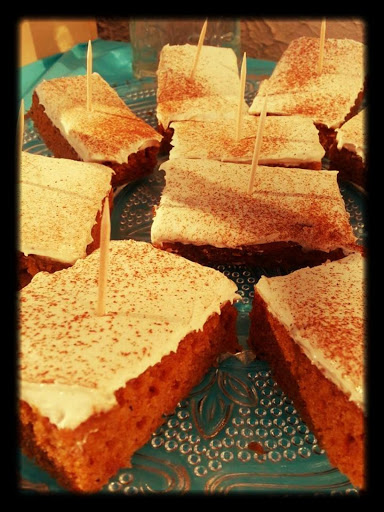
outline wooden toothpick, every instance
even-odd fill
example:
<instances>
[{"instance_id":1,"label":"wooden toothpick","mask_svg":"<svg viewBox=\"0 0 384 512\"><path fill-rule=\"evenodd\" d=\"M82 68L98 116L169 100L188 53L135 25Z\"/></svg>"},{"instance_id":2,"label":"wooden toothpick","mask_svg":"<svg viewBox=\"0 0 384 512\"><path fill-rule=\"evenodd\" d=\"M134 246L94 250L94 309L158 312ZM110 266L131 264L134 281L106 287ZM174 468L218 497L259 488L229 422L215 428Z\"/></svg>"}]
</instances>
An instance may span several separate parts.
<instances>
[{"instance_id":1,"label":"wooden toothpick","mask_svg":"<svg viewBox=\"0 0 384 512\"><path fill-rule=\"evenodd\" d=\"M92 47L90 39L88 42L87 57L87 110L90 111L92 110L92 82L91 84L92 76Z\"/></svg>"},{"instance_id":2,"label":"wooden toothpick","mask_svg":"<svg viewBox=\"0 0 384 512\"><path fill-rule=\"evenodd\" d=\"M108 196L105 198L101 222L100 237L100 260L99 269L98 292L97 315L102 317L105 313L107 289L108 268L109 262L109 249L111 225L110 222L110 214L109 201Z\"/></svg>"},{"instance_id":3,"label":"wooden toothpick","mask_svg":"<svg viewBox=\"0 0 384 512\"><path fill-rule=\"evenodd\" d=\"M263 132L266 115L267 109L267 95L265 95L263 107L260 115L258 128L256 137L252 162L251 168L251 172L248 189L249 195L253 189L254 180L258 163L261 145L263 136Z\"/></svg>"},{"instance_id":4,"label":"wooden toothpick","mask_svg":"<svg viewBox=\"0 0 384 512\"><path fill-rule=\"evenodd\" d=\"M202 28L199 39L197 47L196 53L192 70L190 75L190 79L192 79L194 75L196 69L200 54L203 44L207 28L207 24L208 20L206 19Z\"/></svg>"},{"instance_id":5,"label":"wooden toothpick","mask_svg":"<svg viewBox=\"0 0 384 512\"><path fill-rule=\"evenodd\" d=\"M324 50L325 40L326 24L326 20L324 17L321 24L320 37L320 46L319 53L318 68L318 72L319 76L322 73L323 65Z\"/></svg>"},{"instance_id":6,"label":"wooden toothpick","mask_svg":"<svg viewBox=\"0 0 384 512\"><path fill-rule=\"evenodd\" d=\"M243 106L245 90L246 76L247 71L246 70L246 52L244 52L242 64L241 69L240 82L239 105L238 103L237 119L236 136L236 140L239 141L241 133L242 122L243 116Z\"/></svg>"}]
</instances>

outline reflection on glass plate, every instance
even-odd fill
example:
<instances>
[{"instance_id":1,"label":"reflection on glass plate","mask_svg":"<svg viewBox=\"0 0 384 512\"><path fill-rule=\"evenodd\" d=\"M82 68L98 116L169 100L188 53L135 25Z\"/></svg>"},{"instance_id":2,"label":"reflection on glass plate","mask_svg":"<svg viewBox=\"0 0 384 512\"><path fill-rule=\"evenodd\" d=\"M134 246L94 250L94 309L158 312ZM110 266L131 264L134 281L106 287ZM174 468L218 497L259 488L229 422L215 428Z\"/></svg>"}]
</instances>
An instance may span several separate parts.
<instances>
[{"instance_id":1,"label":"reflection on glass plate","mask_svg":"<svg viewBox=\"0 0 384 512\"><path fill-rule=\"evenodd\" d=\"M266 364L254 360L246 351L243 355L227 357L216 369L212 369L186 400L179 403L174 414L165 419L165 423L152 437L151 441L134 456L134 468L121 471L109 484L108 491L127 493L143 493L153 490L186 492L192 490L208 493L229 493L249 491L274 492L308 491L320 494L325 489L353 491L346 478L330 467L324 452L319 447L316 439L301 420L293 404L276 385Z\"/></svg>"},{"instance_id":2,"label":"reflection on glass plate","mask_svg":"<svg viewBox=\"0 0 384 512\"><path fill-rule=\"evenodd\" d=\"M285 395L274 380L266 362L256 360L246 345L253 294L253 287L262 274L272 275L263 268L252 269L245 266L219 265L215 267L236 283L243 300L238 306L238 338L245 351L234 356L223 356L217 367L211 369L200 384L179 404L173 414L164 418L164 423L152 436L149 442L134 455L132 468L122 468L100 492L110 494L124 494L182 493L193 491L209 494L226 494L247 493L288 495L292 494L333 495L359 494L347 478L329 463L326 453L319 446L316 438L301 419L289 397ZM164 184L164 173L157 169L151 176L120 189L115 196L111 222L111 239L132 239L149 242L154 205L158 204ZM154 83L149 79L142 82L114 85L115 89L133 111L156 128L156 92ZM65 492L55 481L25 456L20 456L20 485L24 492L44 493ZM365 244L366 233L365 218L365 196L350 183L342 183L341 189L354 231L360 244ZM24 150L51 156L28 120L25 125ZM251 103L259 83L256 76L247 81L246 100ZM281 273L278 268L273 275Z\"/></svg>"}]
</instances>

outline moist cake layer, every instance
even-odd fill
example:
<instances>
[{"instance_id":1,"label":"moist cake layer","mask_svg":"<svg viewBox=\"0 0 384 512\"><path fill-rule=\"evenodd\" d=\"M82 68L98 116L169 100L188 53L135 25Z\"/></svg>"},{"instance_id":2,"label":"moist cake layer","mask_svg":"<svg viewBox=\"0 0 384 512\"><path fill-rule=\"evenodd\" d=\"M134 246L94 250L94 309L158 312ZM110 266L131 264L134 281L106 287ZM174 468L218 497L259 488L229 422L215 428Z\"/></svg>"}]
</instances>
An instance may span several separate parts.
<instances>
[{"instance_id":1,"label":"moist cake layer","mask_svg":"<svg viewBox=\"0 0 384 512\"><path fill-rule=\"evenodd\" d=\"M255 287L255 294L250 319L249 344L258 357L268 361L277 382L293 402L303 419L316 436L320 446L325 449L330 462L348 476L352 484L364 489L366 482L365 442L366 438L365 353L366 332L365 309L366 303L365 260L360 254L354 254L333 262L327 262L311 269L305 268L284 276L269 278L263 276Z\"/></svg>"},{"instance_id":2,"label":"moist cake layer","mask_svg":"<svg viewBox=\"0 0 384 512\"><path fill-rule=\"evenodd\" d=\"M185 45L166 45L161 49L157 73L157 114L158 122L164 132L168 128L170 121L195 119L206 120L236 118L240 94L240 81L236 53L230 48L218 47L203 45L195 72L192 78L190 77L197 49L197 46L187 44ZM248 108L244 100L243 105L244 111Z\"/></svg>"},{"instance_id":3,"label":"moist cake layer","mask_svg":"<svg viewBox=\"0 0 384 512\"><path fill-rule=\"evenodd\" d=\"M331 165L339 170L339 177L352 182L364 188L367 188L367 172L366 149L366 128L365 123L368 110L364 109L350 119L336 131L335 139L328 151L328 155Z\"/></svg>"},{"instance_id":4,"label":"moist cake layer","mask_svg":"<svg viewBox=\"0 0 384 512\"><path fill-rule=\"evenodd\" d=\"M267 269L274 269L278 268L282 270L289 271L306 266L312 266L320 264L328 260L334 260L344 257L343 249L336 249L328 252L324 252L319 250L304 250L300 244L291 242L280 242L264 244L240 246L236 248L218 248L211 245L201 245L185 244L177 242L164 242L161 246L162 249L182 256L190 260L209 266L220 264L246 265L252 267L261 267Z\"/></svg>"},{"instance_id":5,"label":"moist cake layer","mask_svg":"<svg viewBox=\"0 0 384 512\"><path fill-rule=\"evenodd\" d=\"M211 159L230 162L251 163L253 157L255 142L259 121L259 116L245 115L242 121L240 139L236 141L236 125L235 120L223 120L213 122L195 121L184 121L172 122L170 126L173 130L173 134L171 143L173 147L170 153L169 158L194 158ZM267 116L264 127L262 144L260 150L259 165L272 165L321 169L321 161L325 152L319 141L318 132L312 120L298 116Z\"/></svg>"},{"instance_id":6,"label":"moist cake layer","mask_svg":"<svg viewBox=\"0 0 384 512\"><path fill-rule=\"evenodd\" d=\"M365 68L365 45L356 41L348 39L326 39L324 44L323 67L321 74L318 73L317 66L320 48L319 38L311 37L301 37L292 41L279 60L270 77L262 82L249 110L249 114L260 114L264 101L264 95L268 94L267 110L269 114L282 115L301 115L309 117L317 124L332 129L338 128L346 120L352 109L356 107L356 101L361 101L361 97L364 87L366 73Z\"/></svg>"},{"instance_id":7,"label":"moist cake layer","mask_svg":"<svg viewBox=\"0 0 384 512\"><path fill-rule=\"evenodd\" d=\"M111 169L100 164L79 162L65 159L52 158L23 152L22 157L19 178L20 185L19 192L19 235L18 248L25 256L36 255L63 263L72 264L79 258L85 257L87 253L87 247L94 242L92 231L97 222L105 197L111 192Z\"/></svg>"},{"instance_id":8,"label":"moist cake layer","mask_svg":"<svg viewBox=\"0 0 384 512\"><path fill-rule=\"evenodd\" d=\"M114 188L143 177L151 173L157 164L157 157L159 150L159 146L150 146L129 155L128 162L123 163L119 163L111 161L103 161L102 164L111 168L114 172L112 176L111 183ZM47 147L53 154L56 158L63 158L82 161L80 157L62 134L58 128L52 124L51 120L47 116L44 108L40 103L35 92L32 98L32 106L29 112L30 117L33 119L34 125Z\"/></svg>"},{"instance_id":9,"label":"moist cake layer","mask_svg":"<svg viewBox=\"0 0 384 512\"><path fill-rule=\"evenodd\" d=\"M22 290L20 298L20 397L60 428L75 428L94 413L108 410L117 403L115 392L168 354L176 351L180 341L191 332L199 331L210 316L221 311L221 306L238 298L235 284L218 272L156 249L149 244L126 241L111 241L106 310L105 316L96 316L99 249L85 259L79 260L71 268L52 274L39 273L27 287Z\"/></svg>"},{"instance_id":10,"label":"moist cake layer","mask_svg":"<svg viewBox=\"0 0 384 512\"><path fill-rule=\"evenodd\" d=\"M177 350L163 357L160 362L148 368L138 377L130 381L116 392L117 404L106 412L95 414L73 430L58 428L52 424L34 408L21 400L21 434L23 450L56 478L60 484L73 491L92 492L98 491L122 467L131 467L131 456L147 442L158 428L174 410L178 402L187 396L193 387L200 383L206 372L217 363L217 357L224 352L235 352L239 350L236 334L236 309L228 302L221 307L220 314L215 313L209 317L201 330L192 332L180 341Z\"/></svg>"},{"instance_id":11,"label":"moist cake layer","mask_svg":"<svg viewBox=\"0 0 384 512\"><path fill-rule=\"evenodd\" d=\"M67 141L81 160L97 162L113 162L119 164L127 163L130 155L153 146L158 148L162 137L159 133L132 112L111 86L97 73L93 73L91 78L92 90L92 109L87 111L87 76L75 76L58 78L43 81L36 87L35 92L39 103L44 109L46 115Z\"/></svg>"},{"instance_id":12,"label":"moist cake layer","mask_svg":"<svg viewBox=\"0 0 384 512\"><path fill-rule=\"evenodd\" d=\"M319 250L327 253L341 248L344 253L354 252L356 240L349 222L349 217L337 184L337 171L314 172L310 170L262 166L258 166L252 193L248 193L251 165L227 163L209 160L173 159L162 164L161 168L165 170L166 184L152 224L151 233L152 243L159 247L169 243L191 244L197 246L209 245L218 248L238 248L256 245L283 242L298 244L305 250Z\"/></svg>"},{"instance_id":13,"label":"moist cake layer","mask_svg":"<svg viewBox=\"0 0 384 512\"><path fill-rule=\"evenodd\" d=\"M364 319L366 298L364 294L364 257L357 253L335 261L309 269L302 269L293 273L275 278L269 278L262 276L256 286L257 293L261 296L268 306L269 311L285 328L313 364L320 368L327 378L333 382L353 401L362 409L364 405Z\"/></svg>"},{"instance_id":14,"label":"moist cake layer","mask_svg":"<svg viewBox=\"0 0 384 512\"><path fill-rule=\"evenodd\" d=\"M365 124L366 120L367 110L363 109L357 114L351 118L341 127L337 131L336 139L337 143L337 148L340 150L344 148L360 157L363 161L365 160L366 144L366 129Z\"/></svg>"}]
</instances>

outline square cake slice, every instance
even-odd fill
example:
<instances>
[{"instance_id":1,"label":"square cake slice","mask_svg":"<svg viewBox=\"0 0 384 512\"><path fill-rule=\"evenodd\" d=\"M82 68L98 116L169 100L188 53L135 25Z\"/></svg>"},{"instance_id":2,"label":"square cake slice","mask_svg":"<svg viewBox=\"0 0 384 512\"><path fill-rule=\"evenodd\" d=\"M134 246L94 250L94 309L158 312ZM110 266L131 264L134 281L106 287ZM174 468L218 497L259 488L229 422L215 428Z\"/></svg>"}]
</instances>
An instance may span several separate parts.
<instances>
[{"instance_id":1,"label":"square cake slice","mask_svg":"<svg viewBox=\"0 0 384 512\"><path fill-rule=\"evenodd\" d=\"M101 214L105 198L108 197L110 208L112 208L113 196L111 185L112 170L108 167L100 164L80 162L67 159L47 157L26 152L22 152L18 181L18 241L19 287L25 286L38 271L52 272L70 266L79 258L83 258L99 246Z\"/></svg>"},{"instance_id":2,"label":"square cake slice","mask_svg":"<svg viewBox=\"0 0 384 512\"><path fill-rule=\"evenodd\" d=\"M367 169L366 134L366 123L367 109L363 109L357 114L351 118L336 131L336 137L328 152L331 166L339 170L340 177L356 184L365 189L367 186Z\"/></svg>"},{"instance_id":3,"label":"square cake slice","mask_svg":"<svg viewBox=\"0 0 384 512\"><path fill-rule=\"evenodd\" d=\"M21 446L26 454L33 458L65 487L73 491L86 493L99 491L120 468L129 466L132 455L150 439L151 435L164 422L164 415L171 414L180 400L186 397L209 369L215 365L220 354L240 350L236 333L237 311L233 303L239 299L236 284L219 272L157 249L148 243L129 240L111 240L109 248L109 261L105 315L96 315L100 250L95 251L85 259L78 260L72 267L52 274L41 272L20 292L19 308L19 355L20 421Z\"/></svg>"},{"instance_id":4,"label":"square cake slice","mask_svg":"<svg viewBox=\"0 0 384 512\"><path fill-rule=\"evenodd\" d=\"M42 81L36 88L33 94L31 108L27 115L32 119L37 130L46 145L56 157L100 163L113 168L112 187L116 187L150 174L155 166L162 136L152 127L143 120L135 115L113 88L97 73L91 75L91 110L87 110L87 76L71 76Z\"/></svg>"},{"instance_id":5,"label":"square cake slice","mask_svg":"<svg viewBox=\"0 0 384 512\"><path fill-rule=\"evenodd\" d=\"M269 268L279 267L289 269L316 264L325 260L339 258L358 249L347 211L337 183L337 171L319 171L291 168L258 166L252 192L248 193L251 165L199 159L171 159L162 164L166 183L152 223L151 232L152 244L163 249L178 253L189 259L205 264L218 263L244 264Z\"/></svg>"},{"instance_id":6,"label":"square cake slice","mask_svg":"<svg viewBox=\"0 0 384 512\"><path fill-rule=\"evenodd\" d=\"M332 262L327 262L317 267L300 269L285 276L268 277L262 276L256 285L253 306L250 315L251 321L249 343L257 357L268 361L277 382L291 399L309 428L314 432L321 447L325 449L331 463L347 476L356 487L364 488L366 481L365 458L366 431L365 360L366 356L365 333L366 283L365 279L366 259L360 254L356 253Z\"/></svg>"},{"instance_id":7,"label":"square cake slice","mask_svg":"<svg viewBox=\"0 0 384 512\"><path fill-rule=\"evenodd\" d=\"M236 139L236 120L223 120L210 122L193 120L172 122L170 126L173 130L171 145L170 158L200 158L231 162L248 163L252 162L257 131L260 118L257 116L245 115L242 121L241 131L239 140ZM258 161L260 165L270 165L320 170L325 152L319 141L318 131L311 119L298 116L268 116L265 120L262 142Z\"/></svg>"},{"instance_id":8,"label":"square cake slice","mask_svg":"<svg viewBox=\"0 0 384 512\"><path fill-rule=\"evenodd\" d=\"M157 109L158 129L164 136L164 147L167 148L172 136L172 130L169 125L173 121L196 120L209 120L236 119L237 112L240 95L240 79L237 58L235 52L230 48L202 45L200 54L195 73L191 76L197 49L196 45L167 45L161 49L157 73ZM243 108L245 112L248 107L244 99Z\"/></svg>"},{"instance_id":9,"label":"square cake slice","mask_svg":"<svg viewBox=\"0 0 384 512\"><path fill-rule=\"evenodd\" d=\"M249 113L259 115L263 107L265 94L268 93L267 108L268 115L300 115L311 118L319 129L320 140L325 148L328 149L335 135L335 129L339 128L346 120L357 112L364 96L365 82L367 72L365 64L366 48L365 44L349 39L325 39L322 71L319 75L318 66L320 50L320 39L315 37L308 37L304 36L293 40L285 50L269 78L261 82L259 89L249 109Z\"/></svg>"}]
</instances>

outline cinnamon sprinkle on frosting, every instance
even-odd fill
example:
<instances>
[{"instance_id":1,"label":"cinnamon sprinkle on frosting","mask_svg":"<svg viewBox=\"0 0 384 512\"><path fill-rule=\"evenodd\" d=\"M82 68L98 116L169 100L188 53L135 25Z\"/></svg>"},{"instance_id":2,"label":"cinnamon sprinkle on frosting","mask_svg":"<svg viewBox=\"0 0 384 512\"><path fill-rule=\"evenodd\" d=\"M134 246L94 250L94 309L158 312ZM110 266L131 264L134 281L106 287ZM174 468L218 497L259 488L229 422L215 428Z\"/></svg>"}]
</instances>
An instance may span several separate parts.
<instances>
[{"instance_id":1,"label":"cinnamon sprinkle on frosting","mask_svg":"<svg viewBox=\"0 0 384 512\"><path fill-rule=\"evenodd\" d=\"M258 116L245 115L243 119L240 141L236 140L235 124L233 120L208 121L182 121L172 122L170 126L174 130L171 143L173 147L170 152L170 158L199 158L233 162L251 163L259 120ZM272 164L292 167L305 166L304 164L317 164L319 170L325 151L319 141L318 131L311 119L298 116L266 116L259 162L262 165Z\"/></svg>"},{"instance_id":2,"label":"cinnamon sprinkle on frosting","mask_svg":"<svg viewBox=\"0 0 384 512\"><path fill-rule=\"evenodd\" d=\"M70 268L51 274L40 271L20 293L19 316L21 398L40 411L60 428L74 428L93 414L110 409L116 404L115 393L131 379L138 377L149 367L161 361L162 357L177 350L179 343L188 333L201 330L210 316L215 313L220 314L222 305L239 300L236 284L219 272L157 249L148 243L129 240L110 240L110 257L105 316L96 315L99 257L100 251L96 250L86 258L79 260Z\"/></svg>"},{"instance_id":3,"label":"cinnamon sprinkle on frosting","mask_svg":"<svg viewBox=\"0 0 384 512\"><path fill-rule=\"evenodd\" d=\"M135 115L119 96L115 90L97 73L92 73L92 110L88 111L86 105L86 76L71 76L42 81L35 89L40 103L45 108L45 112L51 121L60 131L83 161L102 162L107 161L121 163L126 163L130 154L134 153L149 146L159 146L162 136L143 120Z\"/></svg>"},{"instance_id":4,"label":"cinnamon sprinkle on frosting","mask_svg":"<svg viewBox=\"0 0 384 512\"><path fill-rule=\"evenodd\" d=\"M26 255L31 254L47 257L54 260L67 263L73 263L79 258L85 257L87 246L93 241L91 233L104 199L111 189L111 178L113 171L104 165L43 156L26 152L22 152L20 171L19 204L19 250Z\"/></svg>"},{"instance_id":5,"label":"cinnamon sprinkle on frosting","mask_svg":"<svg viewBox=\"0 0 384 512\"><path fill-rule=\"evenodd\" d=\"M253 193L247 193L251 165L200 159L178 159L167 160L161 167L165 172L166 184L152 225L151 234L152 243L159 245L166 242L233 248L274 242L289 241L298 243L305 249L329 252L340 247L349 253L356 241L337 182L337 171L316 171L304 169L258 166Z\"/></svg>"},{"instance_id":6,"label":"cinnamon sprinkle on frosting","mask_svg":"<svg viewBox=\"0 0 384 512\"><path fill-rule=\"evenodd\" d=\"M333 262L328 262L316 267L301 269L285 276L270 277L262 276L254 289L266 303L271 314L283 324L291 336L311 361L315 365L351 399L361 408L364 408L365 352L365 308L367 300L365 282L365 259L361 254L355 253Z\"/></svg>"},{"instance_id":7,"label":"cinnamon sprinkle on frosting","mask_svg":"<svg viewBox=\"0 0 384 512\"><path fill-rule=\"evenodd\" d=\"M363 91L366 74L365 67L365 45L356 41L348 39L325 39L324 56L322 73L318 75L317 64L319 52L319 38L311 37L300 37L292 41L279 60L270 77L262 82L249 110L249 114L260 114L266 91L268 89L268 113L276 115L300 115L309 117L317 124L321 124L331 128L337 128L344 122L346 117L354 106L359 94Z\"/></svg>"},{"instance_id":8,"label":"cinnamon sprinkle on frosting","mask_svg":"<svg viewBox=\"0 0 384 512\"><path fill-rule=\"evenodd\" d=\"M197 47L189 44L181 45L171 45L167 44L161 49L157 73L157 117L160 125L166 129L171 121L192 119L207 120L229 118L235 119L239 100L240 79L236 54L231 48L208 46L202 46L197 68L191 79L190 75ZM244 111L248 108L244 100Z\"/></svg>"}]
</instances>

